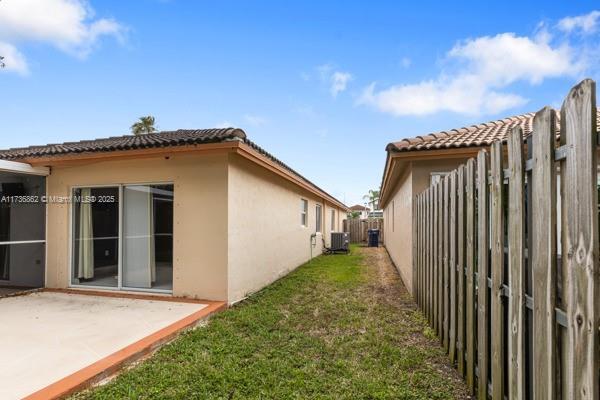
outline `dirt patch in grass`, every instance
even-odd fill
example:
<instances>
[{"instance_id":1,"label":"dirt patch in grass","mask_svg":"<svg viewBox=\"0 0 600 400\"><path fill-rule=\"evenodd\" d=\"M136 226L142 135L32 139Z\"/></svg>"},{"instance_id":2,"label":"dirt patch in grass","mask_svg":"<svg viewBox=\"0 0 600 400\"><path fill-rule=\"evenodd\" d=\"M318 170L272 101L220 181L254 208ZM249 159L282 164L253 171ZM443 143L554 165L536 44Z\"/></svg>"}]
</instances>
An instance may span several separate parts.
<instances>
[{"instance_id":1,"label":"dirt patch in grass","mask_svg":"<svg viewBox=\"0 0 600 400\"><path fill-rule=\"evenodd\" d=\"M187 333L161 350L145 362L125 372L113 381L101 387L79 394L76 398L104 399L123 398L140 399L191 398L239 399L254 398L285 399L289 398L382 399L468 399L465 387L403 285L385 250L354 247L350 255L321 256L304 265L289 275L242 303L216 316L208 325Z\"/></svg>"}]
</instances>

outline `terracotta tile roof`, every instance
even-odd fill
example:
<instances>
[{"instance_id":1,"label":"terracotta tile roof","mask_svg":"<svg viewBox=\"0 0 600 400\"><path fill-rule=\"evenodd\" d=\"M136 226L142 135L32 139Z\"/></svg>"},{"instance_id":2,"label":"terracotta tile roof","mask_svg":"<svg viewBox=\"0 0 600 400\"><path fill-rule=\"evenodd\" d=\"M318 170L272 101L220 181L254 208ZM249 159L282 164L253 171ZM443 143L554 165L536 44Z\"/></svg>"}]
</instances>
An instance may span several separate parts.
<instances>
[{"instance_id":1,"label":"terracotta tile roof","mask_svg":"<svg viewBox=\"0 0 600 400\"><path fill-rule=\"evenodd\" d=\"M505 140L509 131L516 126L520 126L523 130L524 136L528 136L532 130L533 120L535 113L528 113L503 119L447 131L443 131L401 140L397 142L389 143L385 150L393 152L400 152L443 149L488 146L497 140ZM598 127L600 127L600 108L597 112ZM559 123L560 113L557 113L557 129L560 129Z\"/></svg>"},{"instance_id":2,"label":"terracotta tile roof","mask_svg":"<svg viewBox=\"0 0 600 400\"><path fill-rule=\"evenodd\" d=\"M223 129L182 130L158 132L144 135L129 135L90 140L84 140L76 142L69 142L58 144L52 144L4 150L0 150L0 159L7 160L16 160L24 158L30 158L54 156L79 153L100 152L164 147L223 142L237 138L246 140L246 135L243 130L234 128L227 128Z\"/></svg>"},{"instance_id":3,"label":"terracotta tile roof","mask_svg":"<svg viewBox=\"0 0 600 400\"><path fill-rule=\"evenodd\" d=\"M342 203L270 153L247 138L246 133L240 128L223 128L221 129L210 129L163 131L150 134L138 135L129 135L57 144L52 144L0 150L0 160L18 161L27 158L33 158L59 156L68 154L93 153L180 146L195 144L219 143L234 140L240 140L255 151L294 175L298 178L341 204Z\"/></svg>"},{"instance_id":4,"label":"terracotta tile roof","mask_svg":"<svg viewBox=\"0 0 600 400\"><path fill-rule=\"evenodd\" d=\"M348 208L352 211L370 211L370 209L366 207L359 205L355 205Z\"/></svg>"}]
</instances>

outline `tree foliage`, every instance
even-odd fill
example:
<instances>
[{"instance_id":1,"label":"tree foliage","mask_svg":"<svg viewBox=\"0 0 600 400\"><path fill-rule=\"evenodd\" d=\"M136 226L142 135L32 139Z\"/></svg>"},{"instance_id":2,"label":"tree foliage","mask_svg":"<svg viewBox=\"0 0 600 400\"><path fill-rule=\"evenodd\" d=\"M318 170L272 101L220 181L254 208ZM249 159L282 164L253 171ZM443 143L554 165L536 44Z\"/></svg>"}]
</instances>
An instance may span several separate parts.
<instances>
[{"instance_id":1,"label":"tree foliage","mask_svg":"<svg viewBox=\"0 0 600 400\"><path fill-rule=\"evenodd\" d=\"M156 132L155 123L155 118L152 116L144 116L139 118L139 121L135 122L131 127L131 132L135 135L141 135Z\"/></svg>"},{"instance_id":2,"label":"tree foliage","mask_svg":"<svg viewBox=\"0 0 600 400\"><path fill-rule=\"evenodd\" d=\"M368 201L369 206L370 204L373 210L378 209L378 207L380 192L379 190L369 190L367 194L363 196L363 199Z\"/></svg>"}]
</instances>

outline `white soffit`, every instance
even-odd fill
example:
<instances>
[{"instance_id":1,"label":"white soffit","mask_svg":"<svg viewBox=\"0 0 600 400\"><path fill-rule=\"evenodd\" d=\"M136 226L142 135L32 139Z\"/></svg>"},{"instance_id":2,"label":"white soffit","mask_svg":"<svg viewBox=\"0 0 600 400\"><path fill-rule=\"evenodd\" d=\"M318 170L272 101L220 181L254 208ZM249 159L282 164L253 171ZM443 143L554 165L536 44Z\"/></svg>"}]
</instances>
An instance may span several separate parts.
<instances>
[{"instance_id":1,"label":"white soffit","mask_svg":"<svg viewBox=\"0 0 600 400\"><path fill-rule=\"evenodd\" d=\"M34 167L29 164L20 162L8 161L4 160L0 160L0 172L8 172L26 174L32 175L47 176L50 174L50 169L47 167Z\"/></svg>"}]
</instances>

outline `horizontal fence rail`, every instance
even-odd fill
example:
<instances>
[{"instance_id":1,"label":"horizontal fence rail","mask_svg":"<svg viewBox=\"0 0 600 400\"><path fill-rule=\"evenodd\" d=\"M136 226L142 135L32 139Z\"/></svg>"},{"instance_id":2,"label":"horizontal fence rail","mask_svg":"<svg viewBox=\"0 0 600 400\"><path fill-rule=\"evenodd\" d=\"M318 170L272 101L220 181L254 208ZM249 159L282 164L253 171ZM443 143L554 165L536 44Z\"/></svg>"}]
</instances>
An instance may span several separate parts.
<instances>
[{"instance_id":1,"label":"horizontal fence rail","mask_svg":"<svg viewBox=\"0 0 600 400\"><path fill-rule=\"evenodd\" d=\"M532 133L525 139L521 127L515 127L508 131L506 142L498 141L415 197L413 216L414 249L413 254L414 297L453 363L464 378L470 391L479 399L600 399L600 299L598 183L596 100L595 81L584 80L570 91L560 110L561 136L557 136L557 111L547 107L535 114Z\"/></svg>"}]
</instances>

